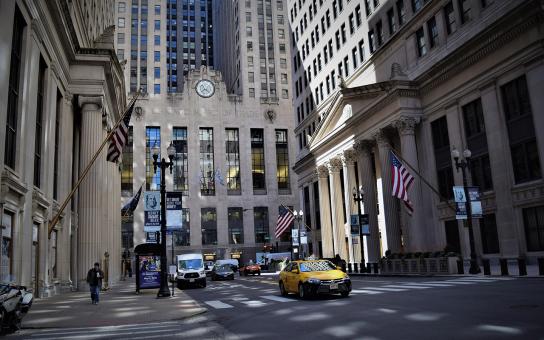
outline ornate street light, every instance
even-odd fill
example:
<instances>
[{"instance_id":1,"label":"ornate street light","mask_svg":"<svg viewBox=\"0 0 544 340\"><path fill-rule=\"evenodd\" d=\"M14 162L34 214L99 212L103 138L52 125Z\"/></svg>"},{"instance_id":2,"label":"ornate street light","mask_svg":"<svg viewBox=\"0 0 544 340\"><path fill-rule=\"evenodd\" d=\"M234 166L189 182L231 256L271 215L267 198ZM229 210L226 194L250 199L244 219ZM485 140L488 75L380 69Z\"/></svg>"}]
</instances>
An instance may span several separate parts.
<instances>
[{"instance_id":1,"label":"ornate street light","mask_svg":"<svg viewBox=\"0 0 544 340\"><path fill-rule=\"evenodd\" d=\"M300 228L301 222L303 218L303 212L301 209L298 213L295 209L293 212L294 217L297 222L298 234L298 244L299 250L297 254L297 259L301 259L301 252L302 248L301 239L301 233Z\"/></svg>"},{"instance_id":2,"label":"ornate street light","mask_svg":"<svg viewBox=\"0 0 544 340\"><path fill-rule=\"evenodd\" d=\"M359 234L360 238L359 243L360 241L361 257L361 272L363 272L364 264L365 266L364 252L363 243L361 217L361 202L363 202L364 196L364 191L361 185L358 190L356 187L352 187L352 191L353 199L357 205L358 216Z\"/></svg>"},{"instance_id":3,"label":"ornate street light","mask_svg":"<svg viewBox=\"0 0 544 340\"><path fill-rule=\"evenodd\" d=\"M468 148L463 151L463 158L460 157L460 152L454 147L451 152L452 158L454 159L456 168L457 171L462 170L462 176L464 191L466 199L467 219L467 224L469 231L470 255L470 265L469 274L477 274L482 271L478 265L475 250L474 238L473 231L472 214L472 210L469 193L468 192L466 173L466 169L470 168L470 164L471 152Z\"/></svg>"},{"instance_id":4,"label":"ornate street light","mask_svg":"<svg viewBox=\"0 0 544 340\"><path fill-rule=\"evenodd\" d=\"M161 171L160 189L161 201L161 227L160 231L161 235L161 262L160 288L156 297L170 297L170 291L168 287L167 259L166 238L166 195L165 172L166 168L168 168L172 174L173 160L176 149L171 142L167 149L167 154L170 161L167 162L163 157L161 161L158 161L160 151L160 147L156 145L152 148L154 163L153 161L154 173L156 173L158 167Z\"/></svg>"}]
</instances>

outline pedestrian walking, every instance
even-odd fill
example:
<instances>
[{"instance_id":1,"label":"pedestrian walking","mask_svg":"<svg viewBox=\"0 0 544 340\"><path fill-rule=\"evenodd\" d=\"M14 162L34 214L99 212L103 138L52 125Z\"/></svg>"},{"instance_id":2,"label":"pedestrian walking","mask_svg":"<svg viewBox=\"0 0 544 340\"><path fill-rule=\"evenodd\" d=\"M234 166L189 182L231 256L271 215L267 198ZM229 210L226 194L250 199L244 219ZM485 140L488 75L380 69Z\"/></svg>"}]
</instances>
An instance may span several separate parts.
<instances>
[{"instance_id":1,"label":"pedestrian walking","mask_svg":"<svg viewBox=\"0 0 544 340\"><path fill-rule=\"evenodd\" d=\"M89 284L92 302L92 304L98 304L99 300L99 292L102 286L102 281L104 274L100 268L100 265L97 261L94 265L94 267L89 270L87 276L87 283Z\"/></svg>"}]
</instances>

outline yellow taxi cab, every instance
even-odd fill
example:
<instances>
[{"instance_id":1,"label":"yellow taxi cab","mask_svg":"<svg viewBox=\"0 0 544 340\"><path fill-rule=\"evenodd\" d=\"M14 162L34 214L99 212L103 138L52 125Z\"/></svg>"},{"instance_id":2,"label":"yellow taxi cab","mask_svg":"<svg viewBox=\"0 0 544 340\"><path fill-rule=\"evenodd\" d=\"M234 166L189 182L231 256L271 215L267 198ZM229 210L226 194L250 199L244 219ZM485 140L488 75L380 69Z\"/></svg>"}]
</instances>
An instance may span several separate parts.
<instances>
[{"instance_id":1,"label":"yellow taxi cab","mask_svg":"<svg viewBox=\"0 0 544 340\"><path fill-rule=\"evenodd\" d=\"M347 297L351 290L351 281L348 275L337 268L334 264L327 260L311 260L303 261L291 261L279 275L279 287L281 295L285 296L290 293L296 293L302 299L319 294L333 294L340 293L342 297Z\"/></svg>"}]
</instances>

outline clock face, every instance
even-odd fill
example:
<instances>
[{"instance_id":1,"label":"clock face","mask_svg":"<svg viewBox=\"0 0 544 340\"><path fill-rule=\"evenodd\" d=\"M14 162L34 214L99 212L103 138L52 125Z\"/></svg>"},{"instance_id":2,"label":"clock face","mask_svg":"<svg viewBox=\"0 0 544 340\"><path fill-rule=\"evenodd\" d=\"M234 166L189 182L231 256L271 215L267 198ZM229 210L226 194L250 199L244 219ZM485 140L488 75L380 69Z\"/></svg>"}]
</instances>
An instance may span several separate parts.
<instances>
[{"instance_id":1,"label":"clock face","mask_svg":"<svg viewBox=\"0 0 544 340\"><path fill-rule=\"evenodd\" d=\"M212 82L206 79L198 81L198 82L195 89L198 95L199 95L204 98L208 98L212 96L214 94L215 88L213 82Z\"/></svg>"}]
</instances>

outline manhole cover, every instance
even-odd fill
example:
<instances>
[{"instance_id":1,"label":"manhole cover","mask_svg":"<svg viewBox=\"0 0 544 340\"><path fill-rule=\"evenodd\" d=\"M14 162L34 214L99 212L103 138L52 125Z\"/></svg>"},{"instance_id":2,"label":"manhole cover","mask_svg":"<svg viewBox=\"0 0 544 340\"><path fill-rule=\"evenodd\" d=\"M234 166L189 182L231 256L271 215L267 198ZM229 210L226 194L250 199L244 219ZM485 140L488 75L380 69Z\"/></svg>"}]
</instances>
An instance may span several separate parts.
<instances>
[{"instance_id":1,"label":"manhole cover","mask_svg":"<svg viewBox=\"0 0 544 340\"><path fill-rule=\"evenodd\" d=\"M538 308L539 306L540 305L530 304L524 304L520 305L514 305L510 306L510 308L515 309L527 309Z\"/></svg>"}]
</instances>

